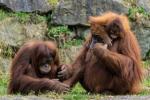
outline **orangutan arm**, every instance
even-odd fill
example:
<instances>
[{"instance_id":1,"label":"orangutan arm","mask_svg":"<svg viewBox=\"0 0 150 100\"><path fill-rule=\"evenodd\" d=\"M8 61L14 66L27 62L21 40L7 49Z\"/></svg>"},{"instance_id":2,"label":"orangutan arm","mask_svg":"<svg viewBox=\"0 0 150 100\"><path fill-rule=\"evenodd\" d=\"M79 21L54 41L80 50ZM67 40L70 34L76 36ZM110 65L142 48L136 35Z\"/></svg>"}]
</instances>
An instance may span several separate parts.
<instances>
[{"instance_id":1,"label":"orangutan arm","mask_svg":"<svg viewBox=\"0 0 150 100\"><path fill-rule=\"evenodd\" d=\"M31 92L29 91L33 91L37 92L41 91L41 92L46 90L51 91L55 91L59 93L64 92L69 90L68 86L62 83L55 79L51 79L51 80L47 78L34 78L30 76L24 75L21 76L17 78L20 79L17 81L21 83L20 84L19 91L24 94Z\"/></svg>"},{"instance_id":2,"label":"orangutan arm","mask_svg":"<svg viewBox=\"0 0 150 100\"><path fill-rule=\"evenodd\" d=\"M78 57L77 57L75 61L72 65L72 74L71 78L67 79L69 80L64 81L65 84L67 84L72 87L73 86L77 83L82 75L82 71L83 72L85 67L83 65L85 61L87 50L88 52L88 48L84 47L83 48L80 53Z\"/></svg>"},{"instance_id":3,"label":"orangutan arm","mask_svg":"<svg viewBox=\"0 0 150 100\"><path fill-rule=\"evenodd\" d=\"M128 71L131 71L133 67L133 61L127 56L122 54L116 53L118 52L113 52L107 49L106 49L99 45L96 45L94 49L93 48L93 53L94 53L97 58L98 56L98 59L102 61L102 64L103 62L105 66L103 67L105 67L111 72L114 74L118 75L121 76L119 75L127 76L126 74L130 72Z\"/></svg>"}]
</instances>

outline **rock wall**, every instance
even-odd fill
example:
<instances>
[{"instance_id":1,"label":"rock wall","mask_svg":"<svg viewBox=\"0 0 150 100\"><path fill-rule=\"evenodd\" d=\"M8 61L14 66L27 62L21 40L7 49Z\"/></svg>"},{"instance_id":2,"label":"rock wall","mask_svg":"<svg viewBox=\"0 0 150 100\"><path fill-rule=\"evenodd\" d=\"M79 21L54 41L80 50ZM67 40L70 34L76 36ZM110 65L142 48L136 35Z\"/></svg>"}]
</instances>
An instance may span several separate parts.
<instances>
[{"instance_id":1,"label":"rock wall","mask_svg":"<svg viewBox=\"0 0 150 100\"><path fill-rule=\"evenodd\" d=\"M76 30L77 33L78 31L79 30L83 30L78 32L77 34L84 34L84 31L80 25L84 26L88 26L88 17L102 14L104 12L108 11L112 11L114 12L128 14L129 7L130 8L132 8L132 5L137 5L137 7L143 7L150 15L150 0L136 0L133 2L128 2L131 0L60 0L56 8L53 12L52 17L52 22L53 24L64 25L62 24L68 25L79 26ZM135 22L131 22L131 26L134 33L135 32L142 50L142 57L145 57L145 55L150 49L150 18L146 19L146 20L142 18L138 20L140 23Z\"/></svg>"},{"instance_id":2,"label":"rock wall","mask_svg":"<svg viewBox=\"0 0 150 100\"><path fill-rule=\"evenodd\" d=\"M52 9L52 5L49 4L49 0L0 0L0 8L3 8L8 9L14 12L20 12L18 11L25 12L34 12L47 13L50 11L52 11L51 19L50 23L56 25L67 25L73 29L75 34L79 35L77 36L85 37L89 31L88 18L89 16L93 16L102 14L103 12L110 11L121 13L128 14L128 10L134 5L141 7L143 7L149 14L150 12L150 1L148 0L135 0L135 2L127 2L131 0L60 0L55 8L56 9ZM8 17L3 20L0 20L0 43L7 45L16 47L20 46L26 41L34 39L38 39L42 40L44 39L48 29L47 22L45 21L36 24L34 23L21 23L13 17ZM134 21L133 23L131 20L131 26L133 31L136 35L142 50L142 55L144 58L147 51L150 50L150 18L145 19L141 18L138 22ZM60 50L61 61L65 63L69 63L73 61L74 58L78 52L80 48L80 46L76 46L78 47L72 47L66 50ZM0 57L0 67L3 71L7 71L11 61L10 58L6 58ZM0 14L0 18L1 16L3 14ZM0 51L1 53L1 49L0 47Z\"/></svg>"},{"instance_id":3,"label":"rock wall","mask_svg":"<svg viewBox=\"0 0 150 100\"><path fill-rule=\"evenodd\" d=\"M53 11L52 22L52 23L57 24L74 25L86 25L88 24L87 20L89 16L98 15L104 12L108 11L112 11L122 13L126 13L128 12L128 8L123 4L123 0L60 0L60 1L57 6L55 10Z\"/></svg>"},{"instance_id":4,"label":"rock wall","mask_svg":"<svg viewBox=\"0 0 150 100\"><path fill-rule=\"evenodd\" d=\"M25 12L30 12L39 11L44 13L50 11L52 8L48 2L48 0L0 0L0 6L6 7L7 8L15 12L18 11L16 12L20 11Z\"/></svg>"}]
</instances>

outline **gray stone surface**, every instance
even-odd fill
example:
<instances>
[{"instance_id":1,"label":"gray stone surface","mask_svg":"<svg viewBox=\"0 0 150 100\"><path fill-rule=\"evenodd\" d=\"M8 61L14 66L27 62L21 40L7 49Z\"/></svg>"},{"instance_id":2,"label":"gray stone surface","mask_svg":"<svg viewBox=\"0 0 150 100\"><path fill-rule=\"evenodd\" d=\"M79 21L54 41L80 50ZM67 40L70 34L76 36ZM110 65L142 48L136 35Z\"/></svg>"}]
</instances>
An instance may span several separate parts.
<instances>
[{"instance_id":1,"label":"gray stone surface","mask_svg":"<svg viewBox=\"0 0 150 100\"><path fill-rule=\"evenodd\" d=\"M146 55L146 54L150 49L150 20L146 20L142 21L143 20L139 21L142 22L140 24L136 23L132 23L132 26L133 30L136 34L136 36L140 45L141 49L142 53L141 51L143 59Z\"/></svg>"},{"instance_id":2,"label":"gray stone surface","mask_svg":"<svg viewBox=\"0 0 150 100\"><path fill-rule=\"evenodd\" d=\"M123 0L60 0L60 1L53 13L52 19L52 23L57 24L62 24L73 25L77 25L81 24L82 25L86 25L87 23L88 16L94 15L98 15L106 11L112 11L122 13L127 13L128 9L124 4Z\"/></svg>"},{"instance_id":3,"label":"gray stone surface","mask_svg":"<svg viewBox=\"0 0 150 100\"><path fill-rule=\"evenodd\" d=\"M16 20L13 18L9 18L9 17L1 21L0 22L0 43L1 41L4 45L7 44L5 45L15 46L15 47L19 45L21 45L26 41L30 40L31 39L43 39L45 35L45 33L47 30L47 26L46 22L44 22L37 24L21 24Z\"/></svg>"},{"instance_id":4,"label":"gray stone surface","mask_svg":"<svg viewBox=\"0 0 150 100\"><path fill-rule=\"evenodd\" d=\"M4 58L0 57L0 72L7 73L9 72L10 68L11 60L13 59L9 58Z\"/></svg>"},{"instance_id":5,"label":"gray stone surface","mask_svg":"<svg viewBox=\"0 0 150 100\"><path fill-rule=\"evenodd\" d=\"M41 40L45 38L45 34L47 30L47 26L46 22L43 21L43 22L37 24L29 23L25 24L21 24L14 18L8 18L10 17L3 19L5 20L0 21L0 44L5 46L20 47L24 42L28 42L27 41L36 39L37 40ZM9 68L11 63L11 59L10 58L6 58L0 57L0 70L3 72L9 72ZM3 47L1 47L1 45L0 46L0 53L2 48L3 49Z\"/></svg>"},{"instance_id":6,"label":"gray stone surface","mask_svg":"<svg viewBox=\"0 0 150 100\"><path fill-rule=\"evenodd\" d=\"M137 0L137 5L143 7L146 11L150 13L150 0Z\"/></svg>"},{"instance_id":7,"label":"gray stone surface","mask_svg":"<svg viewBox=\"0 0 150 100\"><path fill-rule=\"evenodd\" d=\"M127 95L123 96L102 96L98 99L100 100L150 100L150 96L140 96L130 95ZM0 96L0 100L64 100L62 99L56 99L58 98L53 99L49 97L50 98L45 97L35 96L2 96L1 98ZM91 100L95 100L93 97L92 99L88 99ZM99 98L95 98L97 99Z\"/></svg>"},{"instance_id":8,"label":"gray stone surface","mask_svg":"<svg viewBox=\"0 0 150 100\"><path fill-rule=\"evenodd\" d=\"M47 12L51 10L51 6L49 5L48 0L0 0L0 6L3 6L12 10L12 11L16 11L29 12L38 11L43 12Z\"/></svg>"}]
</instances>

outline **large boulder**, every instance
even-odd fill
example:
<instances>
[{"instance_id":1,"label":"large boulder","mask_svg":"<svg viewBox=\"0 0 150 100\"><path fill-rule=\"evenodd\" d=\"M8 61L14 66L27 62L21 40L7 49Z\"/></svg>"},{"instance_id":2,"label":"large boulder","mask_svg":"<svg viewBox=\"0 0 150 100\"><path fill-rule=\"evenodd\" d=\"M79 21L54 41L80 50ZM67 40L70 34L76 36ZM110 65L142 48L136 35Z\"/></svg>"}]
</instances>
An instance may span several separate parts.
<instances>
[{"instance_id":1,"label":"large boulder","mask_svg":"<svg viewBox=\"0 0 150 100\"><path fill-rule=\"evenodd\" d=\"M7 8L11 10L17 12L15 11L30 12L39 11L44 13L50 11L52 8L48 2L48 0L0 0L0 6L6 7Z\"/></svg>"},{"instance_id":2,"label":"large boulder","mask_svg":"<svg viewBox=\"0 0 150 100\"><path fill-rule=\"evenodd\" d=\"M146 54L150 49L150 20L142 19L144 20L140 20L140 23L133 22L132 24L132 28L134 32L135 32L140 45L142 52L141 51L143 59L146 55Z\"/></svg>"},{"instance_id":3,"label":"large boulder","mask_svg":"<svg viewBox=\"0 0 150 100\"><path fill-rule=\"evenodd\" d=\"M0 43L4 43L2 44L7 45L14 46L14 47L22 45L25 41L27 41L31 39L43 39L45 35L45 33L47 30L47 26L46 22L42 22L38 24L30 24L32 23L23 24L19 23L16 19L12 18L9 18L9 17L1 21L0 22Z\"/></svg>"},{"instance_id":4,"label":"large boulder","mask_svg":"<svg viewBox=\"0 0 150 100\"><path fill-rule=\"evenodd\" d=\"M57 6L53 13L52 18L52 23L57 24L75 25L85 25L89 24L87 22L88 17L94 15L98 15L106 11L112 11L120 13L127 13L128 9L129 8L125 6L124 0L60 0L60 1Z\"/></svg>"}]
</instances>

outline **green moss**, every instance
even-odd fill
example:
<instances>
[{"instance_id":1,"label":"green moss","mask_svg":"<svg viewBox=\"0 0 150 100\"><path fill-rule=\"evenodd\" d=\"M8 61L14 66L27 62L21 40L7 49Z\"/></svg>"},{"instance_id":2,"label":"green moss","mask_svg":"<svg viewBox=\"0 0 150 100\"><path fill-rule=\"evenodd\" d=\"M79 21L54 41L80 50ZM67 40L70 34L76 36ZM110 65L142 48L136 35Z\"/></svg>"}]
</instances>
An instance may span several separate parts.
<instances>
[{"instance_id":1,"label":"green moss","mask_svg":"<svg viewBox=\"0 0 150 100\"><path fill-rule=\"evenodd\" d=\"M31 23L37 24L42 22L45 21L46 21L46 17L44 14L43 16L36 13L37 12L32 13L18 12L10 12L3 10L5 9L0 9L0 21L8 17L12 17L16 19L18 22L22 24Z\"/></svg>"},{"instance_id":2,"label":"green moss","mask_svg":"<svg viewBox=\"0 0 150 100\"><path fill-rule=\"evenodd\" d=\"M16 18L19 22L23 24L26 23L30 22L30 14L29 14L22 12L16 12L18 13L14 13L12 16Z\"/></svg>"},{"instance_id":3,"label":"green moss","mask_svg":"<svg viewBox=\"0 0 150 100\"><path fill-rule=\"evenodd\" d=\"M55 6L58 2L58 0L48 0L49 3L53 6Z\"/></svg>"}]
</instances>

